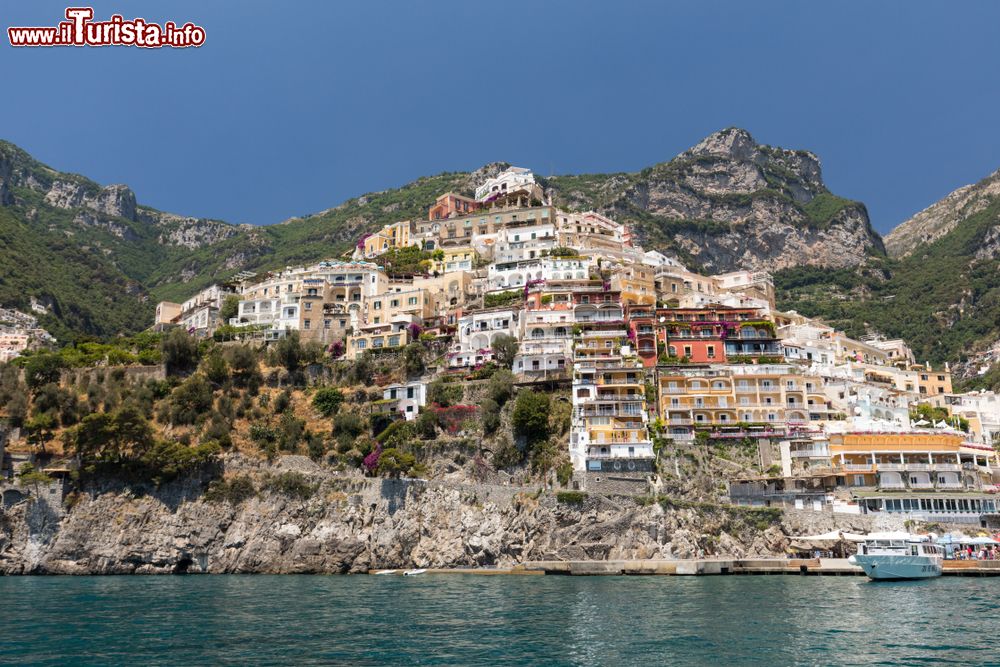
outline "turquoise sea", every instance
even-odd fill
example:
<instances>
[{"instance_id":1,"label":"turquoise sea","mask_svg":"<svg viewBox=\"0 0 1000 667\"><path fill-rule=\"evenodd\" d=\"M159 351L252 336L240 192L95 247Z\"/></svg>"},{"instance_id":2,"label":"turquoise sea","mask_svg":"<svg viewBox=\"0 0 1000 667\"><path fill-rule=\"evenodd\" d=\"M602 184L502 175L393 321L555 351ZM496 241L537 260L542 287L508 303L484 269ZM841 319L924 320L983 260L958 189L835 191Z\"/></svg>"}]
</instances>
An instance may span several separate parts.
<instances>
[{"instance_id":1,"label":"turquoise sea","mask_svg":"<svg viewBox=\"0 0 1000 667\"><path fill-rule=\"evenodd\" d=\"M325 576L0 577L0 663L22 665L632 665L823 665L1000 664L1000 579L948 578L922 582L872 583L860 577L741 576L720 577L564 577L426 575L415 577Z\"/></svg>"}]
</instances>

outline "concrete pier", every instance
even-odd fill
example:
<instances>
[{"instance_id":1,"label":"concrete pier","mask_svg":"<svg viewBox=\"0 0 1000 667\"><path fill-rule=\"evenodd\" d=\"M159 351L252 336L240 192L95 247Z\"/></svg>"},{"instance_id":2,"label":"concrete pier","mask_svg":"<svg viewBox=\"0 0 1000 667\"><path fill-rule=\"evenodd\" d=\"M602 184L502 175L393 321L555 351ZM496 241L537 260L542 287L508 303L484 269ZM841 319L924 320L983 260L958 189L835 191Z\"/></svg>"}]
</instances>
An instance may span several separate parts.
<instances>
[{"instance_id":1,"label":"concrete pier","mask_svg":"<svg viewBox=\"0 0 1000 667\"><path fill-rule=\"evenodd\" d=\"M845 559L784 559L780 558L734 559L712 559L576 561L531 561L509 568L483 568L427 569L426 574L525 575L618 576L668 575L673 576L738 575L864 576L862 568L852 565ZM1000 561L943 561L943 576L1000 576ZM391 571L395 575L404 575L404 568ZM372 570L369 575L384 571Z\"/></svg>"}]
</instances>

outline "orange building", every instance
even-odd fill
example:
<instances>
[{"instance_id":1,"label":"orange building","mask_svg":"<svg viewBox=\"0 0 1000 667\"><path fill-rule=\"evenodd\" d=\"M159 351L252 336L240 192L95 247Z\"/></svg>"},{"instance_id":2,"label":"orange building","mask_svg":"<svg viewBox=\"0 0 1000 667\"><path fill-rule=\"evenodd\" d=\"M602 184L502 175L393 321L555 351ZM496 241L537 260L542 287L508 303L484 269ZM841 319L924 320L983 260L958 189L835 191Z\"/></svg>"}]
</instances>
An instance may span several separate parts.
<instances>
[{"instance_id":1,"label":"orange building","mask_svg":"<svg viewBox=\"0 0 1000 667\"><path fill-rule=\"evenodd\" d=\"M438 220L467 215L472 213L480 208L480 203L471 198L450 192L439 196L429 210L429 220Z\"/></svg>"}]
</instances>

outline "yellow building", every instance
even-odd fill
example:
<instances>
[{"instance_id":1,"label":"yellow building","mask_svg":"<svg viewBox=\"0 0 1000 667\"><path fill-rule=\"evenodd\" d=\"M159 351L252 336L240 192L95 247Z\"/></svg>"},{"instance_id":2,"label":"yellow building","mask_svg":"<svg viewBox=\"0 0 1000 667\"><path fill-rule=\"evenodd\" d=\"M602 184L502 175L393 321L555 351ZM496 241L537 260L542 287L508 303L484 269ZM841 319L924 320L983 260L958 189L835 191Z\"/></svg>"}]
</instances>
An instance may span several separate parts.
<instances>
[{"instance_id":1,"label":"yellow building","mask_svg":"<svg viewBox=\"0 0 1000 667\"><path fill-rule=\"evenodd\" d=\"M990 484L996 454L988 447L965 442L962 434L941 432L936 433L848 433L831 435L829 445L831 465L846 477L846 486L876 487L882 490L949 490L978 489Z\"/></svg>"},{"instance_id":2,"label":"yellow building","mask_svg":"<svg viewBox=\"0 0 1000 667\"><path fill-rule=\"evenodd\" d=\"M378 353L388 351L399 351L410 342L406 320L400 322L380 324L371 324L363 326L356 332L347 337L346 350L346 359L355 360L367 352Z\"/></svg>"},{"instance_id":3,"label":"yellow building","mask_svg":"<svg viewBox=\"0 0 1000 667\"><path fill-rule=\"evenodd\" d=\"M437 257L432 260L431 271L441 274L459 271L472 271L475 267L478 257L476 251L470 246L456 246L454 247L445 247L436 253Z\"/></svg>"},{"instance_id":4,"label":"yellow building","mask_svg":"<svg viewBox=\"0 0 1000 667\"><path fill-rule=\"evenodd\" d=\"M410 221L401 221L384 226L380 231L364 239L363 255L366 259L378 256L392 249L400 249L413 245L410 235Z\"/></svg>"},{"instance_id":5,"label":"yellow building","mask_svg":"<svg viewBox=\"0 0 1000 667\"><path fill-rule=\"evenodd\" d=\"M748 435L769 435L785 433L788 428L804 428L811 422L819 422L829 418L830 410L821 378L801 375L793 367L783 364L767 365L703 366L689 368L663 367L658 370L659 412L671 438L684 441L693 439L695 430L701 428L729 431L742 425Z\"/></svg>"},{"instance_id":6,"label":"yellow building","mask_svg":"<svg viewBox=\"0 0 1000 667\"><path fill-rule=\"evenodd\" d=\"M621 267L612 275L611 286L612 290L617 290L621 292L621 304L626 305L630 304L647 305L655 305L657 298L654 271L653 267L637 263L628 263Z\"/></svg>"},{"instance_id":7,"label":"yellow building","mask_svg":"<svg viewBox=\"0 0 1000 667\"><path fill-rule=\"evenodd\" d=\"M944 369L935 371L930 364L913 366L911 370L915 371L918 375L918 390L921 395L930 397L953 393L952 383L950 370L946 364Z\"/></svg>"},{"instance_id":8,"label":"yellow building","mask_svg":"<svg viewBox=\"0 0 1000 667\"><path fill-rule=\"evenodd\" d=\"M422 288L411 288L400 292L393 291L371 297L366 300L367 310L366 322L370 325L377 325L384 324L394 321L399 315L411 315L423 320L432 317L435 313L434 301L428 291Z\"/></svg>"},{"instance_id":9,"label":"yellow building","mask_svg":"<svg viewBox=\"0 0 1000 667\"><path fill-rule=\"evenodd\" d=\"M645 369L628 347L624 329L616 329L611 326L595 326L578 334L574 350L573 415L570 439L570 456L576 471L619 473L623 472L646 473L651 471L654 454L648 432L648 415L645 402Z\"/></svg>"}]
</instances>

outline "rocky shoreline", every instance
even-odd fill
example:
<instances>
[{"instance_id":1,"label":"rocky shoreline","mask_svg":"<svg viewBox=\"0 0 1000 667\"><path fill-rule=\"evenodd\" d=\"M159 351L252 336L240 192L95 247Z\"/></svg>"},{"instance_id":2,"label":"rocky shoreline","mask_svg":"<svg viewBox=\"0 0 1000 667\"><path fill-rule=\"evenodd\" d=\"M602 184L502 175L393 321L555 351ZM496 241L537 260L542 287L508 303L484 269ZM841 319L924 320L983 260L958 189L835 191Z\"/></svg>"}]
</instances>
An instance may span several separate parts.
<instances>
[{"instance_id":1,"label":"rocky shoreline","mask_svg":"<svg viewBox=\"0 0 1000 667\"><path fill-rule=\"evenodd\" d=\"M293 469L315 483L315 492L307 499L288 497L276 492L263 492L241 502L209 501L194 482L144 494L123 488L80 492L68 510L40 497L19 502L0 512L0 574L334 573L359 573L378 568L510 567L527 561L562 560L668 559L719 556L742 558L782 555L788 545L788 536L829 529L862 530L870 528L868 517L836 517L829 514L748 510L726 506L594 495L572 500L531 487L346 477L300 457L286 457L274 466L245 460L230 466L265 474Z\"/></svg>"}]
</instances>

